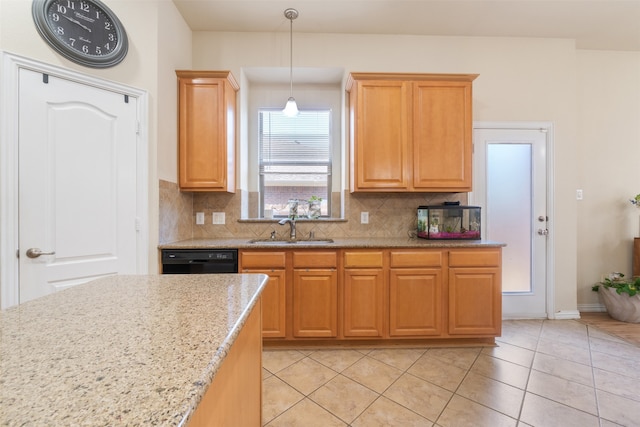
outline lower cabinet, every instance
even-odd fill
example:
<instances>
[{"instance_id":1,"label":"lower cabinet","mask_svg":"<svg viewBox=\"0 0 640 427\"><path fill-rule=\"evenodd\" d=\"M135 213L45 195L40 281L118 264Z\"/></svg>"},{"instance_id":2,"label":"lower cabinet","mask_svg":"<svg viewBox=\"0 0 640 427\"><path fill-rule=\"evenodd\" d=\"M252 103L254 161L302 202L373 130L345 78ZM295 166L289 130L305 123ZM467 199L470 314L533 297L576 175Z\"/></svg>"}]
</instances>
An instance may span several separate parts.
<instances>
[{"instance_id":1,"label":"lower cabinet","mask_svg":"<svg viewBox=\"0 0 640 427\"><path fill-rule=\"evenodd\" d=\"M284 269L278 269L262 270L256 269L246 271L246 272L266 274L269 278L268 282L263 292L262 297L265 302L262 312L262 337L284 338L286 335L286 277Z\"/></svg>"},{"instance_id":2,"label":"lower cabinet","mask_svg":"<svg viewBox=\"0 0 640 427\"><path fill-rule=\"evenodd\" d=\"M240 272L268 274L269 281L262 295L262 336L272 342L321 341L374 340L380 342L385 340L432 339L490 339L500 335L502 311L501 268L501 247L475 248L326 249L240 250Z\"/></svg>"},{"instance_id":3,"label":"lower cabinet","mask_svg":"<svg viewBox=\"0 0 640 427\"><path fill-rule=\"evenodd\" d=\"M308 252L297 251L293 253L292 310L292 331L293 337L301 337L332 338L338 336L338 292L337 255L335 251L320 252L312 251Z\"/></svg>"},{"instance_id":4,"label":"lower cabinet","mask_svg":"<svg viewBox=\"0 0 640 427\"><path fill-rule=\"evenodd\" d=\"M449 257L449 301L448 332L452 335L478 335L499 336L501 332L502 304L501 281L501 250L480 251L462 250L451 251Z\"/></svg>"},{"instance_id":5,"label":"lower cabinet","mask_svg":"<svg viewBox=\"0 0 640 427\"><path fill-rule=\"evenodd\" d=\"M269 276L269 280L262 293L262 337L282 338L286 337L286 252L282 251L275 252L241 251L240 260L240 271L243 273L261 273Z\"/></svg>"},{"instance_id":6,"label":"lower cabinet","mask_svg":"<svg viewBox=\"0 0 640 427\"><path fill-rule=\"evenodd\" d=\"M442 334L442 307L443 279L442 275L443 255L441 250L431 251L394 250L390 254L389 287L389 336L394 337L423 337L438 336Z\"/></svg>"},{"instance_id":7,"label":"lower cabinet","mask_svg":"<svg viewBox=\"0 0 640 427\"><path fill-rule=\"evenodd\" d=\"M344 293L343 316L343 336L348 337L382 337L384 333L384 301L385 279L383 269L383 250L375 251L344 251Z\"/></svg>"}]
</instances>

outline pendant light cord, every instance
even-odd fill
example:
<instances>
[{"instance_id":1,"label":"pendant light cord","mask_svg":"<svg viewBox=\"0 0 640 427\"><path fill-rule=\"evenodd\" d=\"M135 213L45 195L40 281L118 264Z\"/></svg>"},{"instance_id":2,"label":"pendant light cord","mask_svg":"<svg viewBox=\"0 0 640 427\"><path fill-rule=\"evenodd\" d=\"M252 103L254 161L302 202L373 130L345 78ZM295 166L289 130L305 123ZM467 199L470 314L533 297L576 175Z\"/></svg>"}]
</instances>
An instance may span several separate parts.
<instances>
[{"instance_id":1,"label":"pendant light cord","mask_svg":"<svg viewBox=\"0 0 640 427\"><path fill-rule=\"evenodd\" d=\"M289 15L290 25L290 97L293 97L292 86L293 88L293 74L292 70L293 58L292 60L293 52L293 39L292 34L293 28L292 30L293 22L293 15Z\"/></svg>"}]
</instances>

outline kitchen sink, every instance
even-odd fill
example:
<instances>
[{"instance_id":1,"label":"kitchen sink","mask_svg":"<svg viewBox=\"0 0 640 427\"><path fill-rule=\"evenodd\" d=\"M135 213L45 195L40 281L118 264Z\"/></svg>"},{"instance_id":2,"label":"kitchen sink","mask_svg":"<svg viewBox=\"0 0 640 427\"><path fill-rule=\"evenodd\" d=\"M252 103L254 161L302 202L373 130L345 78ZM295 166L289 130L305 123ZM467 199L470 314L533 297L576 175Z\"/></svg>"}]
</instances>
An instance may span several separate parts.
<instances>
[{"instance_id":1,"label":"kitchen sink","mask_svg":"<svg viewBox=\"0 0 640 427\"><path fill-rule=\"evenodd\" d=\"M316 244L327 244L334 243L334 239L322 239L300 240L276 240L266 238L268 239L253 239L248 241L248 243L263 244L271 244L275 245L286 244L299 244L303 245Z\"/></svg>"}]
</instances>

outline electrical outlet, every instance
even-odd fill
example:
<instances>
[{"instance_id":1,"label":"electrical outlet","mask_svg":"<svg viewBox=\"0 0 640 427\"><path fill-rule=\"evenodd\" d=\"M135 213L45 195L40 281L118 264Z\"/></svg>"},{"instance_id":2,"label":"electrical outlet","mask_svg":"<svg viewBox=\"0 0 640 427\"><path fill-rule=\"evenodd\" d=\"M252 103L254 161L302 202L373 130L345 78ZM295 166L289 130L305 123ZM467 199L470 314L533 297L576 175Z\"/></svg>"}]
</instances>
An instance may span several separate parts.
<instances>
[{"instance_id":1,"label":"electrical outlet","mask_svg":"<svg viewBox=\"0 0 640 427\"><path fill-rule=\"evenodd\" d=\"M199 225L203 225L205 221L205 216L204 212L197 212L196 215L196 224Z\"/></svg>"},{"instance_id":2,"label":"electrical outlet","mask_svg":"<svg viewBox=\"0 0 640 427\"><path fill-rule=\"evenodd\" d=\"M212 215L212 224L218 224L216 225L225 224L225 213L223 212L214 212Z\"/></svg>"},{"instance_id":3,"label":"electrical outlet","mask_svg":"<svg viewBox=\"0 0 640 427\"><path fill-rule=\"evenodd\" d=\"M576 192L576 199L579 200L583 200L583 190L581 189L577 189Z\"/></svg>"},{"instance_id":4,"label":"electrical outlet","mask_svg":"<svg viewBox=\"0 0 640 427\"><path fill-rule=\"evenodd\" d=\"M361 212L361 224L368 224L369 222L369 213L367 212Z\"/></svg>"}]
</instances>

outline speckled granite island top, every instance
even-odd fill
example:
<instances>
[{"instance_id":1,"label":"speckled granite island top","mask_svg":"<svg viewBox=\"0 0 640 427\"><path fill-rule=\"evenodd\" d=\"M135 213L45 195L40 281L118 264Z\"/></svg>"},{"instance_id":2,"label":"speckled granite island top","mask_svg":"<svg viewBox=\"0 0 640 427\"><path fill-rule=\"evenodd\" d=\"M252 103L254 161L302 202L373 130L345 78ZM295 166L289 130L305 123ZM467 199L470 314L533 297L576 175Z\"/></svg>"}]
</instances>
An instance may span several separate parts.
<instances>
[{"instance_id":1,"label":"speckled granite island top","mask_svg":"<svg viewBox=\"0 0 640 427\"><path fill-rule=\"evenodd\" d=\"M176 426L185 424L212 380L256 302L266 282L267 276L255 274L224 275L111 276L80 285L0 312L0 425L18 426L129 426L133 425Z\"/></svg>"},{"instance_id":2,"label":"speckled granite island top","mask_svg":"<svg viewBox=\"0 0 640 427\"><path fill-rule=\"evenodd\" d=\"M200 249L233 248L245 249L258 248L286 248L293 249L297 247L304 248L312 247L317 248L454 248L477 247L504 247L504 243L486 240L431 240L415 238L333 238L333 243L310 243L300 238L295 244L284 241L276 243L272 242L262 242L250 243L251 238L236 238L234 239L190 239L159 245L159 249L186 249L195 248ZM315 236L320 240L323 236Z\"/></svg>"}]
</instances>

